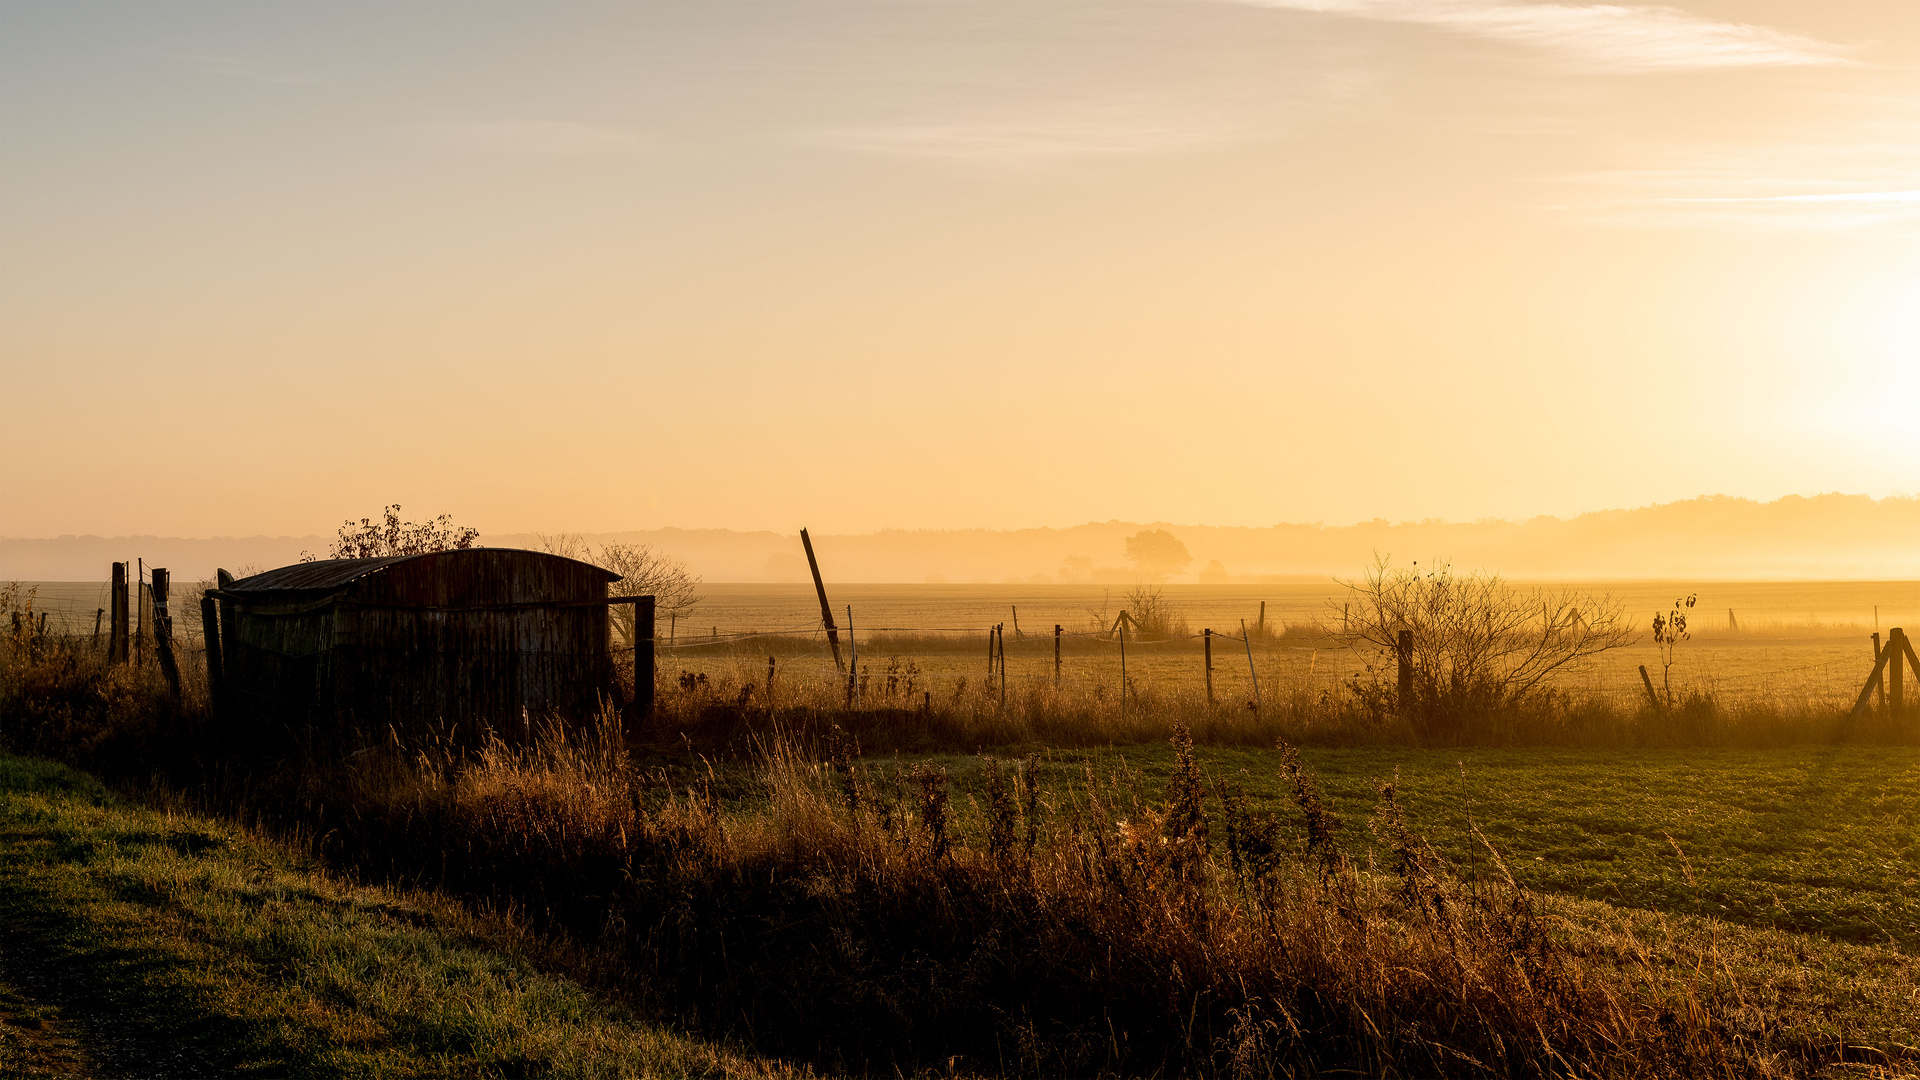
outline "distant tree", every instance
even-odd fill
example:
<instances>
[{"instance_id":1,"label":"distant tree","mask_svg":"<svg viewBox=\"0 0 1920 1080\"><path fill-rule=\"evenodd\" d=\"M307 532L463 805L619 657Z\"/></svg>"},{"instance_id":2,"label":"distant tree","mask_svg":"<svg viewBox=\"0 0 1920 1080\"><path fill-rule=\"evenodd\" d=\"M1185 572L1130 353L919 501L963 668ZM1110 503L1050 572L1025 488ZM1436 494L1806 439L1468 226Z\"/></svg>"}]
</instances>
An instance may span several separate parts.
<instances>
[{"instance_id":1,"label":"distant tree","mask_svg":"<svg viewBox=\"0 0 1920 1080\"><path fill-rule=\"evenodd\" d=\"M453 524L450 515L444 514L431 521L417 523L400 521L400 504L385 506L381 520L361 519L357 524L351 520L344 522L326 557L332 559L363 558L410 555L471 548L479 534L477 529ZM317 561L319 556L303 552L301 561Z\"/></svg>"},{"instance_id":2,"label":"distant tree","mask_svg":"<svg viewBox=\"0 0 1920 1080\"><path fill-rule=\"evenodd\" d=\"M1193 560L1187 548L1182 541L1164 530L1145 530L1125 540L1125 556L1143 574L1156 581L1183 572Z\"/></svg>"},{"instance_id":3,"label":"distant tree","mask_svg":"<svg viewBox=\"0 0 1920 1080\"><path fill-rule=\"evenodd\" d=\"M690 573L685 563L644 544L608 543L595 548L580 535L563 533L551 535L541 534L539 538L544 549L551 553L595 564L622 576L610 588L619 595L654 595L656 618L686 617L701 599L696 593L703 579ZM631 646L635 632L632 606L618 605L611 609L614 625L624 645Z\"/></svg>"}]
</instances>

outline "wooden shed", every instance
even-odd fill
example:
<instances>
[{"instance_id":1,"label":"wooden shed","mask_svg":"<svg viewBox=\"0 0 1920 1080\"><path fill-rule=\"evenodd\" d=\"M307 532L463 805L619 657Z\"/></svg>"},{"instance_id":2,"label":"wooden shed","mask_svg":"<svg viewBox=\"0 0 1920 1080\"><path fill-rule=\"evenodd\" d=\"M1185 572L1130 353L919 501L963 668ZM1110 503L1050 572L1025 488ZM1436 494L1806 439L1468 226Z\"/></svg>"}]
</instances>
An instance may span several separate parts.
<instances>
[{"instance_id":1,"label":"wooden shed","mask_svg":"<svg viewBox=\"0 0 1920 1080\"><path fill-rule=\"evenodd\" d=\"M284 725L314 732L441 731L468 742L490 731L510 738L526 733L528 717L589 715L616 687L607 605L631 602L641 607L640 649L634 651L638 705L651 704L651 597L609 597L607 587L619 575L577 560L525 549L475 548L412 555L299 563L226 583L210 594L220 606L216 640L209 638L217 707L224 717L244 725Z\"/></svg>"}]
</instances>

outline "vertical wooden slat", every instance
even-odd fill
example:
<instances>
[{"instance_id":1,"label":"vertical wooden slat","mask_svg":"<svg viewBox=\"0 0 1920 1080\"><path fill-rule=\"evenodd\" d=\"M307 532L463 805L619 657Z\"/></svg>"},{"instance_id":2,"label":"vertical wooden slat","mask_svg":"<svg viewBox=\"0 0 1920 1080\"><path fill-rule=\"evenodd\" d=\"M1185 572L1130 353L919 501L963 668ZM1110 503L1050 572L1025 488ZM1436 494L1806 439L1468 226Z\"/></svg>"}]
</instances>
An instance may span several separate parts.
<instances>
[{"instance_id":1,"label":"vertical wooden slat","mask_svg":"<svg viewBox=\"0 0 1920 1080\"><path fill-rule=\"evenodd\" d=\"M129 658L128 642L130 629L127 574L128 567L125 562L113 562L112 567L112 576L110 596L111 614L109 634L109 661L115 663L126 663Z\"/></svg>"},{"instance_id":2,"label":"vertical wooden slat","mask_svg":"<svg viewBox=\"0 0 1920 1080\"><path fill-rule=\"evenodd\" d=\"M655 668L654 643L656 608L656 597L644 595L635 604L635 656L634 663L636 723L644 723L652 717L655 693Z\"/></svg>"},{"instance_id":3,"label":"vertical wooden slat","mask_svg":"<svg viewBox=\"0 0 1920 1080\"><path fill-rule=\"evenodd\" d=\"M216 725L224 725L226 721L226 710L223 704L224 690L224 671L220 629L217 616L216 599L203 595L200 602L201 616L205 646L210 708Z\"/></svg>"}]
</instances>

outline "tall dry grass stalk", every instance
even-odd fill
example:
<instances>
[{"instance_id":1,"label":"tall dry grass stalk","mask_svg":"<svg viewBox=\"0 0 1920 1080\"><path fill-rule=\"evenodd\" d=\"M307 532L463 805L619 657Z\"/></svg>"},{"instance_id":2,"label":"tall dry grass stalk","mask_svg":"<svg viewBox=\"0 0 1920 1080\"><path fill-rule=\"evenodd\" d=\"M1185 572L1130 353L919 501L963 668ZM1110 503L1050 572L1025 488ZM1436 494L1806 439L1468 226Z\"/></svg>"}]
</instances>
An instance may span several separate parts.
<instances>
[{"instance_id":1,"label":"tall dry grass stalk","mask_svg":"<svg viewBox=\"0 0 1920 1080\"><path fill-rule=\"evenodd\" d=\"M700 772L684 783L628 765L614 715L583 736L551 725L531 748L496 745L464 758L387 745L344 770L312 775L301 812L334 860L506 906L591 948L602 976L655 1010L844 1072L890 1072L958 1063L982 1073L1296 1075L1356 1070L1370 1075L1752 1073L1757 1058L1696 994L1676 1013L1673 986L1577 928L1503 874L1488 883L1457 880L1406 826L1387 788L1375 826L1394 863L1369 869L1341 850L1311 774L1289 753L1284 759L1299 813L1289 821L1252 813L1229 781L1202 773L1183 727L1175 726L1176 771L1165 791L1149 791L1137 774L1089 769L1074 783L1042 789L1029 761L992 762L983 803L953 799L938 766L875 762L841 732L817 755L781 735L764 740L750 772Z\"/></svg>"}]
</instances>

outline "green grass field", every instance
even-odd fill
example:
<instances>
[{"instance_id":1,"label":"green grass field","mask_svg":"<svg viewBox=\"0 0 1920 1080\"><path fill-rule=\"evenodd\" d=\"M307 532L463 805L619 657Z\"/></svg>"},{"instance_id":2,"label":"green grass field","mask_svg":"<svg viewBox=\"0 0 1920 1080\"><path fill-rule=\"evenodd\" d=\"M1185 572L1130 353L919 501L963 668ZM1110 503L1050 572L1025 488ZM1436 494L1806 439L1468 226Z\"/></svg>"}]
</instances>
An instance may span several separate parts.
<instances>
[{"instance_id":1,"label":"green grass field","mask_svg":"<svg viewBox=\"0 0 1920 1080\"><path fill-rule=\"evenodd\" d=\"M777 1075L779 1064L735 1055L640 1022L493 941L453 905L340 884L297 864L287 853L214 822L133 807L85 777L54 765L0 756L0 1077L196 1075L289 1077Z\"/></svg>"},{"instance_id":2,"label":"green grass field","mask_svg":"<svg viewBox=\"0 0 1920 1080\"><path fill-rule=\"evenodd\" d=\"M1716 918L1741 925L1810 934L1852 943L1920 947L1920 749L1844 747L1777 750L1307 749L1301 755L1320 780L1324 798L1343 817L1342 842L1363 863L1379 845L1366 826L1379 802L1378 785L1398 778L1398 800L1409 820L1464 877L1498 872L1485 846L1471 840L1470 819L1491 842L1518 881L1535 890L1627 907ZM1278 752L1203 748L1196 752L1208 774L1241 784L1254 802L1288 822L1297 821L1290 792L1278 770ZM1044 757L1056 782L1079 776L1084 759L1123 763L1140 775L1144 792L1158 799L1173 762L1170 748L1147 746L1092 752L1051 751ZM978 791L980 759L944 757L961 791Z\"/></svg>"}]
</instances>

